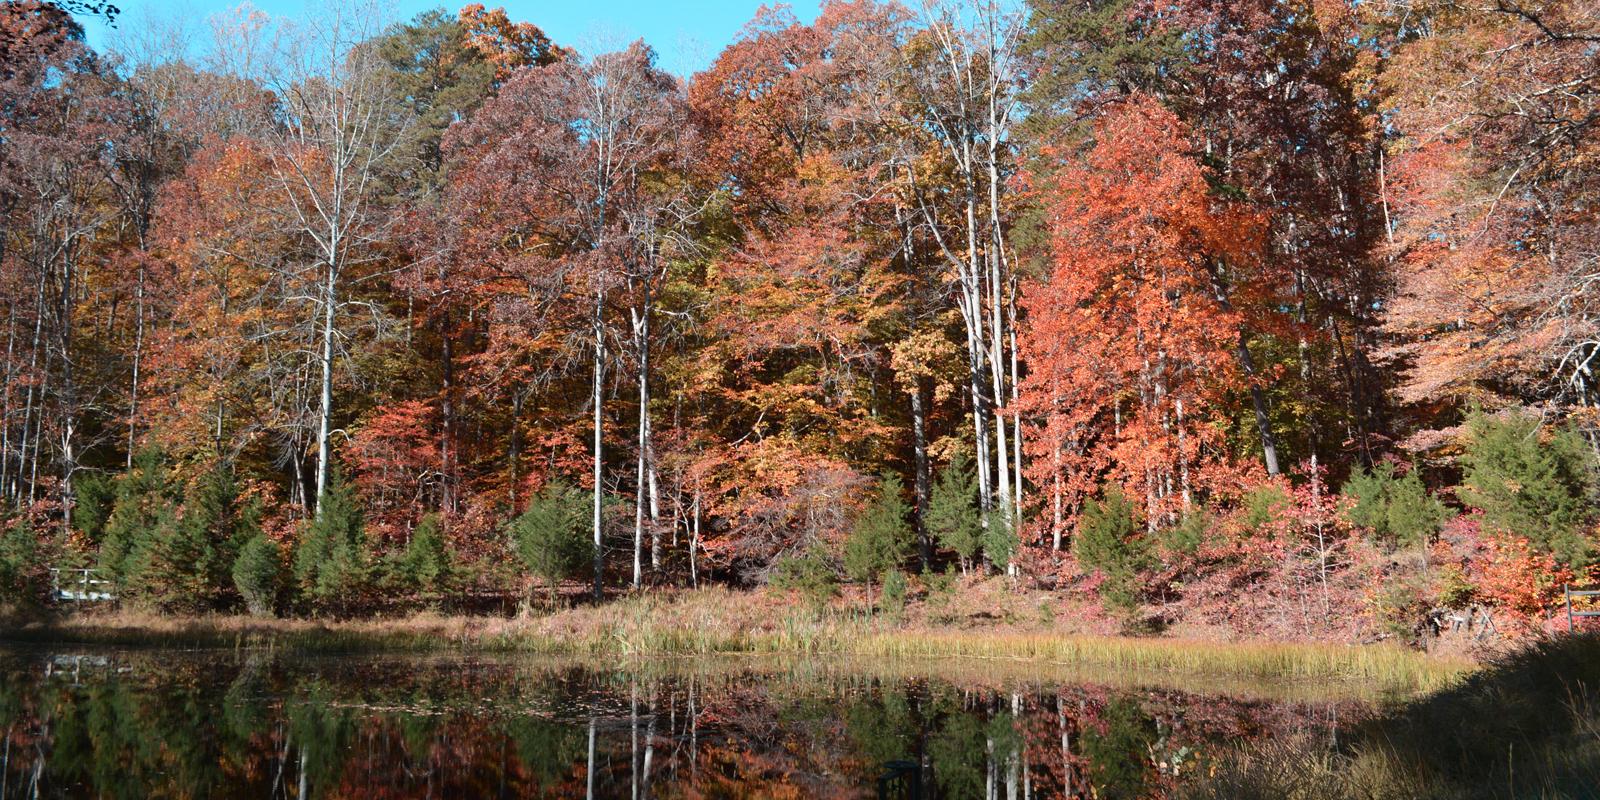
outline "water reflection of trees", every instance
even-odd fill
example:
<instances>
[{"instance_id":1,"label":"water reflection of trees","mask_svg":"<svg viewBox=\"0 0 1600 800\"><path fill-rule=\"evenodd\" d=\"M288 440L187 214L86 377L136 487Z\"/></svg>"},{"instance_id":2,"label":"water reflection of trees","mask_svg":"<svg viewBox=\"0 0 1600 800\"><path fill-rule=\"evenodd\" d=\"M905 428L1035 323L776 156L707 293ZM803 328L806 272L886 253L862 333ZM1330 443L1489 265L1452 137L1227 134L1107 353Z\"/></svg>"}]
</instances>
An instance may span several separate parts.
<instances>
[{"instance_id":1,"label":"water reflection of trees","mask_svg":"<svg viewBox=\"0 0 1600 800\"><path fill-rule=\"evenodd\" d=\"M505 663L327 660L295 661L250 654L222 658L123 656L73 682L45 676L36 659L0 660L0 722L4 729L0 792L6 796L187 797L740 797L874 797L887 763L900 765L890 793L921 785L923 797L1041 798L1062 797L1134 798L1166 795L1221 744L1267 735L1326 731L1335 709L1327 704L1246 702L1163 691L1133 693L1087 686L1007 692L937 682L852 676L802 679L723 671L656 675Z\"/></svg>"}]
</instances>

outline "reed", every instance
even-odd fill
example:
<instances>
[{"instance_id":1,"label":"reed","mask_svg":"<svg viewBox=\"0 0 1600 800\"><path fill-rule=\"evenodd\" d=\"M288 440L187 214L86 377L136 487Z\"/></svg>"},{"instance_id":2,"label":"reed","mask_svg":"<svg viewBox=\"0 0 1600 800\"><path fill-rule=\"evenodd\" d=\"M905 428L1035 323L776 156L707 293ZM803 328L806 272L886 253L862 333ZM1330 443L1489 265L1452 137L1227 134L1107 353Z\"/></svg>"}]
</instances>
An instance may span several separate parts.
<instances>
[{"instance_id":1,"label":"reed","mask_svg":"<svg viewBox=\"0 0 1600 800\"><path fill-rule=\"evenodd\" d=\"M1484 798L1593 798L1600 786L1600 636L1580 635L1542 641L1500 659L1447 689L1408 702L1342 733L1337 744L1322 738L1255 743L1215 757L1202 780L1185 788L1178 796L1195 800L1394 800Z\"/></svg>"},{"instance_id":2,"label":"reed","mask_svg":"<svg viewBox=\"0 0 1600 800\"><path fill-rule=\"evenodd\" d=\"M695 592L644 593L601 605L580 607L545 616L516 618L417 616L353 621L265 620L233 616L177 618L133 613L76 617L19 625L0 625L0 640L158 647L267 647L290 652L470 651L553 654L587 658L644 659L687 656L750 655L927 662L932 659L1017 662L1043 670L1071 669L1264 681L1338 681L1403 693L1427 692L1448 685L1473 669L1471 662L1429 656L1395 646L1213 641L1074 635L1046 629L961 629L910 625L859 613L815 612L763 594L715 589Z\"/></svg>"}]
</instances>

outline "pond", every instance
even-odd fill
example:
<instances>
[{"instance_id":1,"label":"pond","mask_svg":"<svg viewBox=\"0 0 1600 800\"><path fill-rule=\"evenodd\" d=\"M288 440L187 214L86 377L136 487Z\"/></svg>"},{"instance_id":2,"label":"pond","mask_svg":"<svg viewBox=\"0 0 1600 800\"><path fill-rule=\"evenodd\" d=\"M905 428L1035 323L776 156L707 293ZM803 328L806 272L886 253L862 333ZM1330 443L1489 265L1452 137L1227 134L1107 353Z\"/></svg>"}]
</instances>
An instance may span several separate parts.
<instances>
[{"instance_id":1,"label":"pond","mask_svg":"<svg viewBox=\"0 0 1600 800\"><path fill-rule=\"evenodd\" d=\"M292 656L261 651L55 650L0 648L0 726L4 730L0 797L464 798L469 797L1126 798L1170 796L1206 768L1207 759L1241 742L1273 738L1328 741L1372 708L1369 702L1268 693L1139 687L1137 681L1043 681L982 665L922 670L915 664L846 665L824 662L690 661L614 666L507 657Z\"/></svg>"}]
</instances>

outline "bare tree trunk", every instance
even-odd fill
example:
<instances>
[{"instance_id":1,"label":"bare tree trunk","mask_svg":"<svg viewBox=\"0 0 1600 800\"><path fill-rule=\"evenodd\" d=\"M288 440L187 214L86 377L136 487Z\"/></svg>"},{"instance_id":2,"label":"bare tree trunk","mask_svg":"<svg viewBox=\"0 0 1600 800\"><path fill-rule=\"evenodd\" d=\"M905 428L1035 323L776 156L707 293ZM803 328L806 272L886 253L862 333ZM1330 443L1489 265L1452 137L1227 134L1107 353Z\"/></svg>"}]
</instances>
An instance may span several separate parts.
<instances>
[{"instance_id":1,"label":"bare tree trunk","mask_svg":"<svg viewBox=\"0 0 1600 800\"><path fill-rule=\"evenodd\" d=\"M638 413L638 427L633 586L640 589L642 578L642 550L647 496L649 501L649 518L651 522L650 553L652 570L659 570L660 563L659 514L655 473L651 462L652 444L649 373L649 339L650 289L645 285L643 306L631 312L637 357Z\"/></svg>"},{"instance_id":2,"label":"bare tree trunk","mask_svg":"<svg viewBox=\"0 0 1600 800\"><path fill-rule=\"evenodd\" d=\"M924 572L930 571L933 554L933 544L927 528L926 518L931 492L930 487L931 481L925 418L922 381L920 377L914 377L910 389L911 411L913 432L915 515L921 567Z\"/></svg>"},{"instance_id":3,"label":"bare tree trunk","mask_svg":"<svg viewBox=\"0 0 1600 800\"><path fill-rule=\"evenodd\" d=\"M15 306L8 307L7 340L3 381L0 385L0 504L11 496L9 479L10 473L12 414L12 386L16 378L15 364L16 314Z\"/></svg>"},{"instance_id":4,"label":"bare tree trunk","mask_svg":"<svg viewBox=\"0 0 1600 800\"><path fill-rule=\"evenodd\" d=\"M36 285L34 312L34 328L31 339L28 372L29 381L24 403L22 429L19 441L18 469L14 491L14 500L20 502L22 498L21 486L27 473L29 499L31 503L36 478L38 454L37 431L40 426L42 395L47 377L39 371L39 356L43 341L45 276L41 270ZM31 472L28 459L31 436L33 441L33 459Z\"/></svg>"},{"instance_id":5,"label":"bare tree trunk","mask_svg":"<svg viewBox=\"0 0 1600 800\"><path fill-rule=\"evenodd\" d=\"M603 321L604 291L597 289L592 321L594 340L594 353L592 395L593 411L592 504L593 566L593 595L596 601L601 600L603 589L602 509L603 491L603 385L605 370L605 347Z\"/></svg>"},{"instance_id":6,"label":"bare tree trunk","mask_svg":"<svg viewBox=\"0 0 1600 800\"><path fill-rule=\"evenodd\" d=\"M1236 352L1243 370L1250 385L1253 413L1263 451L1264 465L1269 475L1275 476L1281 474L1276 442L1267 408L1263 389L1255 382L1256 370L1253 358L1248 347L1248 338L1242 326L1239 331Z\"/></svg>"},{"instance_id":7,"label":"bare tree trunk","mask_svg":"<svg viewBox=\"0 0 1600 800\"><path fill-rule=\"evenodd\" d=\"M330 258L323 290L323 317L321 329L321 349L319 357L320 377L319 385L320 397L317 442L318 452L315 492L316 514L320 516L322 509L322 500L327 488L331 446L330 437L333 402L332 394L337 278L337 270Z\"/></svg>"},{"instance_id":8,"label":"bare tree trunk","mask_svg":"<svg viewBox=\"0 0 1600 800\"><path fill-rule=\"evenodd\" d=\"M513 509L518 509L518 485L520 481L521 437L521 417L524 398L522 390L519 388L512 393L512 412L511 429L509 437L508 455L510 474L509 499Z\"/></svg>"},{"instance_id":9,"label":"bare tree trunk","mask_svg":"<svg viewBox=\"0 0 1600 800\"><path fill-rule=\"evenodd\" d=\"M1052 453L1052 550L1058 553L1061 549L1064 524L1064 502L1062 480L1062 452L1063 446L1058 435L1053 442Z\"/></svg>"},{"instance_id":10,"label":"bare tree trunk","mask_svg":"<svg viewBox=\"0 0 1600 800\"><path fill-rule=\"evenodd\" d=\"M457 498L456 441L455 418L456 414L454 401L455 385L453 362L453 337L448 329L448 321L441 322L441 400L440 467L443 474L441 508L454 513L458 509ZM513 488L513 505L515 500Z\"/></svg>"},{"instance_id":11,"label":"bare tree trunk","mask_svg":"<svg viewBox=\"0 0 1600 800\"><path fill-rule=\"evenodd\" d=\"M689 543L691 587L698 588L698 578L697 553L700 545L701 531L701 495L698 485L695 490L692 505L692 532Z\"/></svg>"},{"instance_id":12,"label":"bare tree trunk","mask_svg":"<svg viewBox=\"0 0 1600 800\"><path fill-rule=\"evenodd\" d=\"M135 309L136 317L134 350L132 359L128 424L128 440L125 467L131 471L137 438L137 422L139 407L139 395L143 350L145 335L145 298L146 266L142 257L139 262L135 293Z\"/></svg>"}]
</instances>

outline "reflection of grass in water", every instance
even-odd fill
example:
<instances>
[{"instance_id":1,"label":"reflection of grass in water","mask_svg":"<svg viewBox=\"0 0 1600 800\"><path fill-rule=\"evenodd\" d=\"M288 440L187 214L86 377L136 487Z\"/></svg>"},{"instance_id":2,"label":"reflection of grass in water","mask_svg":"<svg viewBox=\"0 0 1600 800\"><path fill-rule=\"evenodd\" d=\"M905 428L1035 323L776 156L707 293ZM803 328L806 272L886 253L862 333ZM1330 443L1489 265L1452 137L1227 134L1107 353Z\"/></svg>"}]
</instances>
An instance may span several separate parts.
<instances>
[{"instance_id":1,"label":"reflection of grass in water","mask_svg":"<svg viewBox=\"0 0 1600 800\"><path fill-rule=\"evenodd\" d=\"M1449 689L1415 701L1356 727L1337 748L1315 741L1270 742L1250 747L1218 762L1212 778L1187 793L1193 800L1273 798L1292 800L1366 800L1502 798L1591 798L1600 796L1600 637L1589 635L1546 641L1507 657Z\"/></svg>"},{"instance_id":2,"label":"reflection of grass in water","mask_svg":"<svg viewBox=\"0 0 1600 800\"><path fill-rule=\"evenodd\" d=\"M271 648L301 653L404 651L492 651L556 654L607 659L754 654L912 660L943 659L981 661L977 671L1006 673L1008 661L1018 664L1017 672L1134 674L1163 684L1202 678L1206 681L1340 683L1362 686L1362 691L1414 692L1443 687L1469 669L1466 663L1429 657L1397 647L1267 643L1230 643L1066 635L1045 631L932 629L901 626L853 615L817 615L756 593L707 590L639 595L603 605L573 609L550 617L517 620L423 616L406 619L322 623L300 620L265 621L233 617L182 619L124 614L106 618L71 619L47 625L0 628L0 638L40 642L81 642L133 646L191 646Z\"/></svg>"}]
</instances>

